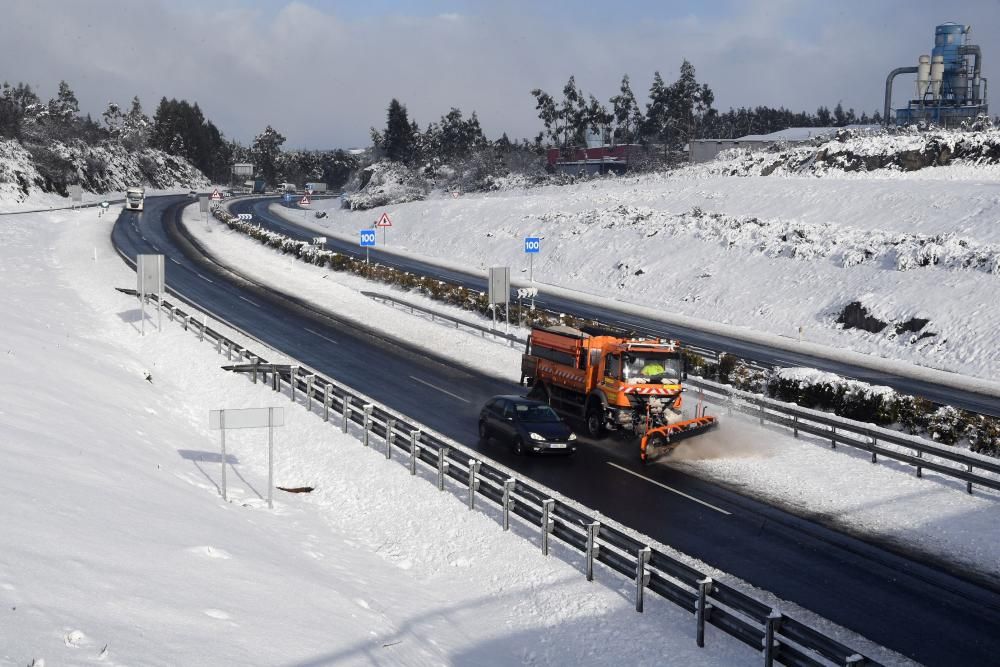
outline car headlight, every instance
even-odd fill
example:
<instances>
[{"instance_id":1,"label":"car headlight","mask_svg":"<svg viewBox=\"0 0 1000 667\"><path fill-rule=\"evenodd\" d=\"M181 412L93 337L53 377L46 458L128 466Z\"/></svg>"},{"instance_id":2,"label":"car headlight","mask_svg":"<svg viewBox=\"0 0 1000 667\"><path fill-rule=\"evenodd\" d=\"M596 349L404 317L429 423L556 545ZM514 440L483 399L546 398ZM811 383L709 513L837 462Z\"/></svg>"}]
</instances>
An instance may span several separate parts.
<instances>
[{"instance_id":1,"label":"car headlight","mask_svg":"<svg viewBox=\"0 0 1000 667\"><path fill-rule=\"evenodd\" d=\"M574 441L577 439L577 435L575 433L571 433L568 438L569 441Z\"/></svg>"},{"instance_id":2,"label":"car headlight","mask_svg":"<svg viewBox=\"0 0 1000 667\"><path fill-rule=\"evenodd\" d=\"M546 439L541 435L539 434L534 432L530 432L529 437L533 440L539 441L543 441Z\"/></svg>"}]
</instances>

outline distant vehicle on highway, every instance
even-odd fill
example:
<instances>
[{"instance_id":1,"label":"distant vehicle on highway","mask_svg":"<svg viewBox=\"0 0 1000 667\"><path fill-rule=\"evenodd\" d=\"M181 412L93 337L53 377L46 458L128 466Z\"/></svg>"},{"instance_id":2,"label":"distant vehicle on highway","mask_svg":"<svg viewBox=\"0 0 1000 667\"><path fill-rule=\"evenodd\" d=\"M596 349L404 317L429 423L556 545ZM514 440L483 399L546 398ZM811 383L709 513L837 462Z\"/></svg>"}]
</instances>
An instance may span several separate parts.
<instances>
[{"instance_id":1,"label":"distant vehicle on highway","mask_svg":"<svg viewBox=\"0 0 1000 667\"><path fill-rule=\"evenodd\" d=\"M545 403L513 395L503 395L491 398L481 410L478 427L480 439L485 442L492 437L509 443L514 453L520 455L531 453L550 453L571 454L575 452L577 437L555 411Z\"/></svg>"},{"instance_id":2,"label":"distant vehicle on highway","mask_svg":"<svg viewBox=\"0 0 1000 667\"><path fill-rule=\"evenodd\" d=\"M197 198L198 193L194 190L190 190L188 196L191 198Z\"/></svg>"},{"instance_id":3,"label":"distant vehicle on highway","mask_svg":"<svg viewBox=\"0 0 1000 667\"><path fill-rule=\"evenodd\" d=\"M328 214L326 210L320 210L315 212L315 217L318 218L326 218Z\"/></svg>"},{"instance_id":4,"label":"distant vehicle on highway","mask_svg":"<svg viewBox=\"0 0 1000 667\"><path fill-rule=\"evenodd\" d=\"M139 186L135 187L127 188L125 199L125 208L128 210L142 211L144 207L144 187Z\"/></svg>"}]
</instances>

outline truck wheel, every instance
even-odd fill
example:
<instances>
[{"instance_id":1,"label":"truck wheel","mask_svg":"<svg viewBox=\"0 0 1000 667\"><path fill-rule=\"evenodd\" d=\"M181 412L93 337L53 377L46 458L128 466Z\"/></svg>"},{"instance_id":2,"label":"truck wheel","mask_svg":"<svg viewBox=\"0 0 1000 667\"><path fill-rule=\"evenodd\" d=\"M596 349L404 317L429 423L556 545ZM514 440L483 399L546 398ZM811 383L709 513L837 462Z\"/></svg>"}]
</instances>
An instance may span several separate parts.
<instances>
[{"instance_id":1,"label":"truck wheel","mask_svg":"<svg viewBox=\"0 0 1000 667\"><path fill-rule=\"evenodd\" d=\"M597 439L602 437L605 433L605 427L603 409L603 405L591 403L588 407L585 417L588 435L592 438Z\"/></svg>"}]
</instances>

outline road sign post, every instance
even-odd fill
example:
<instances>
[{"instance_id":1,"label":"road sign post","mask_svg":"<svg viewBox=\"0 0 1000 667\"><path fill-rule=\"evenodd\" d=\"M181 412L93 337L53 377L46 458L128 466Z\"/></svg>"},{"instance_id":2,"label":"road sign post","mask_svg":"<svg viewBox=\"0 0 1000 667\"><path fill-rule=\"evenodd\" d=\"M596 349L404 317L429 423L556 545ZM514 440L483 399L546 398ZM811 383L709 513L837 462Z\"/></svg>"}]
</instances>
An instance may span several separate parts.
<instances>
[{"instance_id":1,"label":"road sign post","mask_svg":"<svg viewBox=\"0 0 1000 667\"><path fill-rule=\"evenodd\" d=\"M369 263L369 247L376 247L376 230L372 229L364 229L360 231L360 246L366 248L366 264Z\"/></svg>"},{"instance_id":2,"label":"road sign post","mask_svg":"<svg viewBox=\"0 0 1000 667\"><path fill-rule=\"evenodd\" d=\"M230 429L267 427L268 431L268 507L273 509L273 450L274 446L273 433L273 428L284 426L284 410L280 407L269 407L267 408L233 409L211 410L209 415L210 429L221 431L221 451L222 467L221 492L223 499L227 501L226 468L227 460L225 438L225 430Z\"/></svg>"},{"instance_id":3,"label":"road sign post","mask_svg":"<svg viewBox=\"0 0 1000 667\"><path fill-rule=\"evenodd\" d=\"M136 266L137 276L137 294L140 300L141 322L141 335L144 335L145 323L145 299L148 294L157 294L158 330L162 331L162 311L160 307L164 288L164 256L160 254L139 254L137 258Z\"/></svg>"},{"instance_id":4,"label":"road sign post","mask_svg":"<svg viewBox=\"0 0 1000 667\"><path fill-rule=\"evenodd\" d=\"M533 256L540 252L540 237L526 237L524 240L524 251L529 257L529 281L533 283ZM532 297L531 306L531 310L534 310L534 297Z\"/></svg>"},{"instance_id":5,"label":"road sign post","mask_svg":"<svg viewBox=\"0 0 1000 667\"><path fill-rule=\"evenodd\" d=\"M495 307L501 304L505 307L506 317L506 332L509 333L509 308L510 286L510 267L491 267L489 271L488 300L493 311L494 329L496 326L496 312Z\"/></svg>"},{"instance_id":6,"label":"road sign post","mask_svg":"<svg viewBox=\"0 0 1000 667\"><path fill-rule=\"evenodd\" d=\"M376 221L374 226L377 228L382 228L383 232L383 245L387 245L387 228L392 226L391 220L386 212L383 212L377 221Z\"/></svg>"}]
</instances>

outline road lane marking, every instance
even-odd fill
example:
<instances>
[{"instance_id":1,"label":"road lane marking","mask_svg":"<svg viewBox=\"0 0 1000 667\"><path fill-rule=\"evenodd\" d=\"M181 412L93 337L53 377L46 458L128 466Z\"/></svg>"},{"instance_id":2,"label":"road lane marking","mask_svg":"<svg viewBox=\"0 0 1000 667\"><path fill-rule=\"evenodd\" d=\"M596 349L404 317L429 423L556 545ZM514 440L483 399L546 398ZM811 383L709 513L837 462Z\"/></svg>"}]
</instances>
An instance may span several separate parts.
<instances>
[{"instance_id":1,"label":"road lane marking","mask_svg":"<svg viewBox=\"0 0 1000 667\"><path fill-rule=\"evenodd\" d=\"M172 257L170 257L170 260L176 264L181 265L181 262Z\"/></svg>"},{"instance_id":2,"label":"road lane marking","mask_svg":"<svg viewBox=\"0 0 1000 667\"><path fill-rule=\"evenodd\" d=\"M467 399L462 397L451 392L436 386L426 381L411 375L410 378L428 387L457 399L466 403L472 403Z\"/></svg>"},{"instance_id":3,"label":"road lane marking","mask_svg":"<svg viewBox=\"0 0 1000 667\"><path fill-rule=\"evenodd\" d=\"M260 306L254 302L240 295L239 294L239 298L249 303L254 306L259 308Z\"/></svg>"},{"instance_id":4,"label":"road lane marking","mask_svg":"<svg viewBox=\"0 0 1000 667\"><path fill-rule=\"evenodd\" d=\"M204 280L210 283L213 283L214 285L213 281L201 274L196 272L196 276L197 275Z\"/></svg>"},{"instance_id":5,"label":"road lane marking","mask_svg":"<svg viewBox=\"0 0 1000 667\"><path fill-rule=\"evenodd\" d=\"M339 342L319 333L308 328L304 328L304 330L329 342L335 344L339 345Z\"/></svg>"},{"instance_id":6,"label":"road lane marking","mask_svg":"<svg viewBox=\"0 0 1000 667\"><path fill-rule=\"evenodd\" d=\"M658 486L664 489L698 503L725 515L731 515L731 513L725 510L699 499L666 485L623 467L608 460L608 465Z\"/></svg>"}]
</instances>

